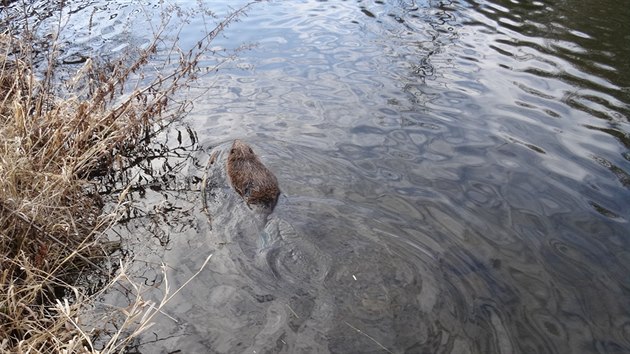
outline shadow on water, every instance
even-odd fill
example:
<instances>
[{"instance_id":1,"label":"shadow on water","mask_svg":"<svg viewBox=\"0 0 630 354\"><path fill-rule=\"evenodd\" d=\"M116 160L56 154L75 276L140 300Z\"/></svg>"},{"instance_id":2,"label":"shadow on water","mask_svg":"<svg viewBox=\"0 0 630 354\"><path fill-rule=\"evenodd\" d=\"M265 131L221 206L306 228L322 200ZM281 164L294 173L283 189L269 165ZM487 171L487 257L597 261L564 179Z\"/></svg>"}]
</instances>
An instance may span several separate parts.
<instances>
[{"instance_id":1,"label":"shadow on water","mask_svg":"<svg viewBox=\"0 0 630 354\"><path fill-rule=\"evenodd\" d=\"M630 13L614 1L597 2L395 1L309 1L260 4L218 47L252 40L259 46L241 54L238 64L200 83L210 90L195 100L187 128L174 129L132 173L104 182L107 190L120 190L132 182L135 205L117 231L134 259L134 270L159 297L164 280L156 265L167 263L170 286L176 289L193 276L211 253L211 262L173 300L154 326L138 340L137 351L312 353L620 353L630 351L630 246L628 220L630 195L628 26ZM273 214L262 217L244 204L227 183L221 155L216 165L206 166L212 151L224 151L234 137L246 140L278 178L283 194ZM121 289L104 302L124 305L125 291ZM192 21L181 37L190 38L203 23ZM100 16L94 27L110 34L106 16Z\"/></svg>"}]
</instances>

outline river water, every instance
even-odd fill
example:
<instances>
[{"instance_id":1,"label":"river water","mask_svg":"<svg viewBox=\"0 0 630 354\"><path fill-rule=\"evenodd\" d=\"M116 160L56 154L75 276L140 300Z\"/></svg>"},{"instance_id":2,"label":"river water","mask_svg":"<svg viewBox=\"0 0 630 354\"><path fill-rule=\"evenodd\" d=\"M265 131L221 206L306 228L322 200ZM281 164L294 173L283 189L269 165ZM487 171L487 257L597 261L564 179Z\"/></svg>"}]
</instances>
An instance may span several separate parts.
<instances>
[{"instance_id":1,"label":"river water","mask_svg":"<svg viewBox=\"0 0 630 354\"><path fill-rule=\"evenodd\" d=\"M149 279L160 276L155 264L166 262L172 288L183 285L212 253L207 267L173 298L135 347L141 352L300 353L630 353L630 60L630 7L619 1L512 0L446 1L381 0L377 1L307 1L258 2L215 43L221 49L254 42L255 46L239 52L233 64L200 79L197 86L210 89L197 98L186 122L199 138L189 160L183 162L188 179L170 190L148 191L176 211L158 233L141 219L124 227L137 270ZM283 194L273 214L261 222L231 191L219 166L208 174L205 168L211 150L224 151L235 137L248 142L277 177ZM147 41L151 31L128 31L127 19L147 13L151 4L95 2L77 9L68 23L69 43L89 55L107 55ZM180 35L183 47L195 44L207 22L193 18ZM225 2L207 4L222 14ZM206 187L199 182L204 175L211 177ZM84 34L88 17L92 30ZM201 208L209 205L210 219Z\"/></svg>"}]
</instances>

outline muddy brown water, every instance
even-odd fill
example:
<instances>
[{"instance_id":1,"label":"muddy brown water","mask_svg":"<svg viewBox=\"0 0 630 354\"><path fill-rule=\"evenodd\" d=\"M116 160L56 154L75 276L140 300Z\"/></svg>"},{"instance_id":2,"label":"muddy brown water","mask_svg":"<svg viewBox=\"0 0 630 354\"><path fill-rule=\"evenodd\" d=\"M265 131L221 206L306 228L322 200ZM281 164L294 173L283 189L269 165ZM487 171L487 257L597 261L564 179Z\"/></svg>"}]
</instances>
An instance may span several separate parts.
<instances>
[{"instance_id":1,"label":"muddy brown water","mask_svg":"<svg viewBox=\"0 0 630 354\"><path fill-rule=\"evenodd\" d=\"M140 352L291 353L630 353L630 88L630 13L626 4L616 1L349 1L261 2L216 41L217 48L232 48L251 41L258 45L240 53L237 62L198 82L211 90L196 98L187 122L200 139L184 152L164 159L184 166L169 188L153 188L137 199L147 207L137 215L149 215L153 205L172 211L158 227L150 227L149 217L128 221L120 231L135 259L135 272L149 287L160 277L157 263L166 262L172 287L180 286L196 272L209 254L214 254L205 269L173 299L135 348ZM151 34L145 29L128 32L126 20L153 9L152 4L95 2L76 10L68 23L70 50L113 56L127 46L142 45ZM205 170L210 152L237 138L248 142L277 177L283 194L273 214L260 216L231 191L220 169ZM194 45L205 22L193 19L180 34L184 44ZM120 292L103 301L116 304L125 295ZM226 3L210 2L209 6L225 12ZM206 171L211 176L206 187L200 182ZM154 161L155 170L164 169L165 162ZM204 200L198 188L209 188ZM207 204L211 222L201 206ZM91 15L91 31L84 26Z\"/></svg>"}]
</instances>

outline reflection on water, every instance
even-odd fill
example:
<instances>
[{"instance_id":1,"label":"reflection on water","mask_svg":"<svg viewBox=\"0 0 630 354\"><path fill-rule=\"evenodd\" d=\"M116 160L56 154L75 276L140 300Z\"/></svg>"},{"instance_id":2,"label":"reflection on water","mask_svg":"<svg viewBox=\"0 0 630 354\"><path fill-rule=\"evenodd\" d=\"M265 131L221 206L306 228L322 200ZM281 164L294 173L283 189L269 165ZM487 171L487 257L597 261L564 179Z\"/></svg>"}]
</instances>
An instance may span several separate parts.
<instances>
[{"instance_id":1,"label":"reflection on water","mask_svg":"<svg viewBox=\"0 0 630 354\"><path fill-rule=\"evenodd\" d=\"M258 42L258 46L241 54L238 64L200 82L211 89L197 100L189 121L206 151L236 137L248 141L278 178L284 195L266 224L258 223L217 172L211 182L212 230L198 192L169 194L169 201L184 199L178 210L188 210L169 221L167 246L153 246L157 255L132 247L139 259L167 262L174 286L183 284L212 252L214 256L207 268L174 299L165 315L142 340L141 351L229 352L442 353L618 353L630 351L630 204L630 63L630 14L623 4L613 1L584 2L552 1L314 1L261 3L216 45L230 48L245 42ZM110 20L119 10L94 8L96 37L108 41ZM197 152L187 174L197 177L189 189L198 189L208 153ZM146 245L142 221L128 223L135 243ZM192 21L181 34L193 44L202 22Z\"/></svg>"}]
</instances>

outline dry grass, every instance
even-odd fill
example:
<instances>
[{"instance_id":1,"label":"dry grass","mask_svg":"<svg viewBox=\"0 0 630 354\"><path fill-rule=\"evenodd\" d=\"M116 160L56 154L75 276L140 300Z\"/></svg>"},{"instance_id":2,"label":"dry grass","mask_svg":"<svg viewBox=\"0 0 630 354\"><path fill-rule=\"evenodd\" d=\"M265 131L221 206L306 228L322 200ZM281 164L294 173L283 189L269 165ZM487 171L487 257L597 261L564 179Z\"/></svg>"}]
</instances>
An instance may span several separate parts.
<instances>
[{"instance_id":1,"label":"dry grass","mask_svg":"<svg viewBox=\"0 0 630 354\"><path fill-rule=\"evenodd\" d=\"M82 273L101 274L109 285L128 280L122 267L111 267L110 253L117 247L102 235L117 221L126 202L126 191L115 197L114 201L101 199L95 178L129 165L128 157L133 156L137 146L150 139L165 126L182 117L188 107L186 102L172 102L173 94L196 78L202 70L198 65L201 56L209 53L210 42L230 23L242 15L248 4L221 21L202 38L194 49L183 52L174 44L168 49L167 58L177 58L166 62L156 72L145 69L151 57L164 49L164 30L169 22L165 16L150 45L115 62L100 66L89 59L69 82L61 82L55 78L57 57L55 43L46 60L45 72L33 73L37 54L32 49L32 32L7 32L0 37L0 352L32 353L119 352L145 327L163 304L155 306L142 298L140 289L136 288L137 302L127 309L117 309L119 322L114 331L103 328L86 328L78 320L98 294L89 294L77 281ZM105 344L95 349L92 341L96 336Z\"/></svg>"}]
</instances>

